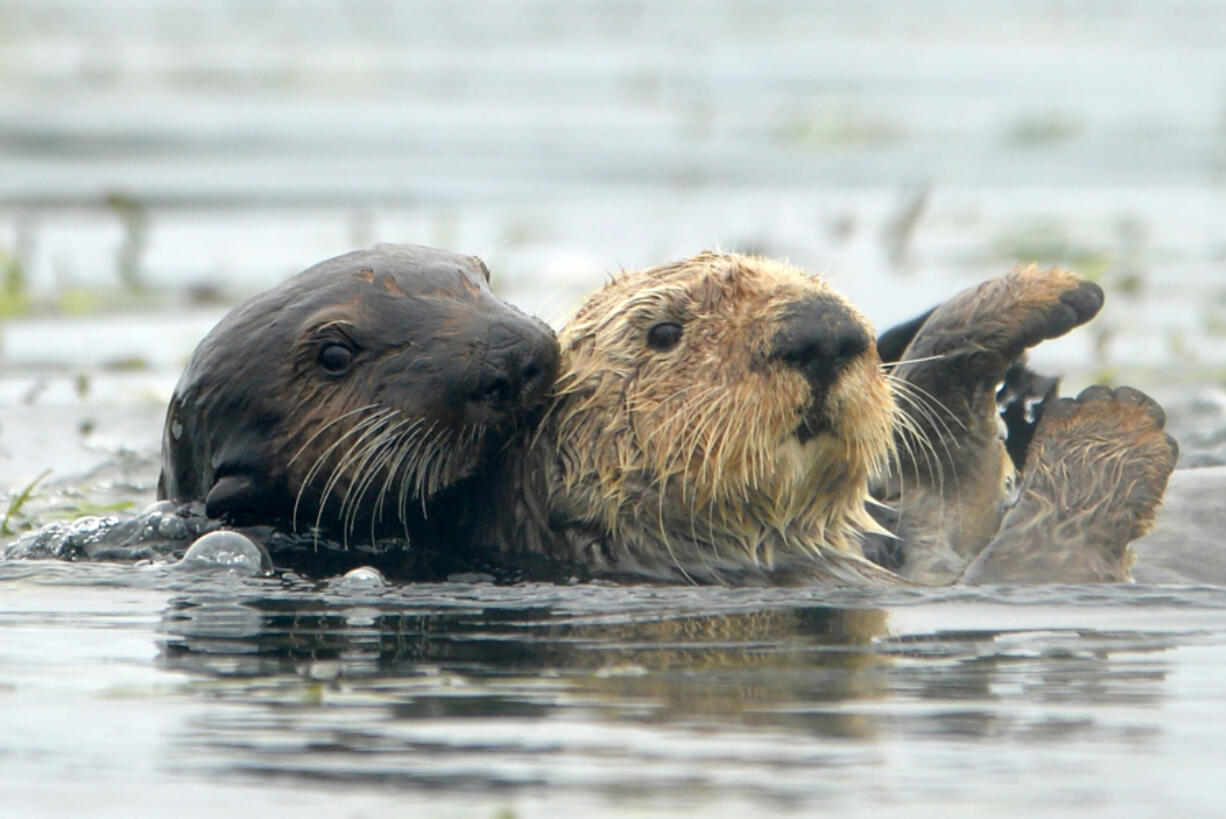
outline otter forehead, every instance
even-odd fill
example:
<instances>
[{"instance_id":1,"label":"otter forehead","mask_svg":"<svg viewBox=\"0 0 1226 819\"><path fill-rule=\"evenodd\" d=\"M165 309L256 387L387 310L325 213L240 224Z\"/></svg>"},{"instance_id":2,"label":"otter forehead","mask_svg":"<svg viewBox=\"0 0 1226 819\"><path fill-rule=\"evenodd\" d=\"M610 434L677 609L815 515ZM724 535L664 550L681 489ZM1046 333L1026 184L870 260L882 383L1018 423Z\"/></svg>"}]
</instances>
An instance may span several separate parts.
<instances>
[{"instance_id":1,"label":"otter forehead","mask_svg":"<svg viewBox=\"0 0 1226 819\"><path fill-rule=\"evenodd\" d=\"M422 246L393 244L380 244L368 249L351 252L320 263L302 272L295 278L304 284L329 283L339 286L353 286L361 292L363 285L382 291L391 297L434 294L453 296L471 295L488 290L489 272L480 258Z\"/></svg>"},{"instance_id":2,"label":"otter forehead","mask_svg":"<svg viewBox=\"0 0 1226 819\"><path fill-rule=\"evenodd\" d=\"M488 285L489 271L480 258L417 246L382 244L367 250L352 252L318 264L302 272L288 283L288 290L300 312L310 315L318 308L365 305L369 308L394 309L398 302L431 299L453 304L464 304L487 301L496 302Z\"/></svg>"},{"instance_id":3,"label":"otter forehead","mask_svg":"<svg viewBox=\"0 0 1226 819\"><path fill-rule=\"evenodd\" d=\"M617 316L660 307L680 308L697 315L710 312L745 311L749 308L775 303L783 305L795 300L822 295L838 296L823 280L783 262L739 255L706 252L674 264L619 276L594 296L576 319L603 314L604 320L611 321ZM610 314L608 305L618 305Z\"/></svg>"},{"instance_id":4,"label":"otter forehead","mask_svg":"<svg viewBox=\"0 0 1226 819\"><path fill-rule=\"evenodd\" d=\"M483 339L485 325L507 316L522 318L515 309L498 299L488 287L488 270L480 258L420 246L384 244L324 261L296 276L286 286L284 309L274 321L281 331L297 337L298 344L309 343L314 336L331 330L343 334L369 350L416 346L427 347L440 337Z\"/></svg>"},{"instance_id":5,"label":"otter forehead","mask_svg":"<svg viewBox=\"0 0 1226 819\"><path fill-rule=\"evenodd\" d=\"M871 325L822 279L781 261L709 251L672 264L638 272L622 274L591 297L560 335L563 346L573 349L591 336L639 331L655 321L702 324L707 332L733 331L760 345L769 345L773 325L813 303L838 304L871 334Z\"/></svg>"}]
</instances>

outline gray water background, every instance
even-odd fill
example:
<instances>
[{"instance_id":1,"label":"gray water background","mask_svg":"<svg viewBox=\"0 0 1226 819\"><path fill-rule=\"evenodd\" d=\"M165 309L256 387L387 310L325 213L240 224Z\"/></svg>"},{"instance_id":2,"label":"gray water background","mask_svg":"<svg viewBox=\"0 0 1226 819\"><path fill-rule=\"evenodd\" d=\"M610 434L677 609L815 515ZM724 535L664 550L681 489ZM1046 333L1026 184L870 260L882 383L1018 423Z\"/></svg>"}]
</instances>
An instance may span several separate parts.
<instances>
[{"instance_id":1,"label":"gray water background","mask_svg":"<svg viewBox=\"0 0 1226 819\"><path fill-rule=\"evenodd\" d=\"M1095 380L1137 384L1164 400L1188 465L1222 459L1226 438L1226 5L1213 2L619 2L204 2L0 0L0 489L13 498L50 469L8 524L13 531L67 515L139 508L152 498L161 412L190 349L229 305L322 258L376 241L420 242L484 255L505 298L556 322L607 275L716 246L768 253L824 273L882 328L1018 261L1062 262L1103 283L1109 302L1093 324L1039 350L1034 361L1076 389ZM801 813L1217 815L1222 807L1226 589L1134 586L893 595L797 590L448 585L378 588L179 574L164 568L28 563L0 564L0 778L5 815L576 815Z\"/></svg>"}]
</instances>

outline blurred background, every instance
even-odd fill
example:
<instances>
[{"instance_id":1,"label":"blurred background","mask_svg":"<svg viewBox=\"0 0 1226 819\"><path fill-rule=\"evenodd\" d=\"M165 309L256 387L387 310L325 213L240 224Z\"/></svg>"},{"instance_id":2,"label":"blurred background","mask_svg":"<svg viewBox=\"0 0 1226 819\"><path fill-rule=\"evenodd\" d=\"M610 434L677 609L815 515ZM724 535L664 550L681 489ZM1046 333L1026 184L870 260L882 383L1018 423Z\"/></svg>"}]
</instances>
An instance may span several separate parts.
<instances>
[{"instance_id":1,"label":"blurred background","mask_svg":"<svg viewBox=\"0 0 1226 819\"><path fill-rule=\"evenodd\" d=\"M826 275L883 328L1019 261L1061 262L1104 284L1108 305L1094 324L1040 351L1040 366L1069 373L1070 390L1092 379L1138 383L1168 401L1188 454L1226 446L1221 422L1226 355L1226 4L1205 0L1118 3L1082 2L707 0L691 2L264 0L0 0L0 491L24 484L48 468L61 475L85 471L118 452L148 459L156 449L164 403L194 344L230 305L325 257L380 241L424 243L484 256L503 297L556 323L609 274L717 246L779 256Z\"/></svg>"}]
</instances>

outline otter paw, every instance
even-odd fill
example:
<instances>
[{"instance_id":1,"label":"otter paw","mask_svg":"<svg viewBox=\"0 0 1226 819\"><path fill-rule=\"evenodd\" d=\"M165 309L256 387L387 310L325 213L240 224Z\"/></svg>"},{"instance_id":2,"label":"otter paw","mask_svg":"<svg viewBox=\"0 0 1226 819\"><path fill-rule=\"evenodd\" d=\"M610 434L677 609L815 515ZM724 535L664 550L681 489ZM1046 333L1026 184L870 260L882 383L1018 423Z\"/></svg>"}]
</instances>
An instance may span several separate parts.
<instances>
[{"instance_id":1,"label":"otter paw","mask_svg":"<svg viewBox=\"0 0 1226 819\"><path fill-rule=\"evenodd\" d=\"M1045 406L1035 434L1033 460L1028 462L1028 473L1049 473L1048 483L1058 477L1063 486L1047 487L1064 506L1093 504L1113 514L1125 514L1131 523L1125 534L1129 541L1148 531L1178 456L1178 443L1163 431L1166 416L1160 405L1144 393L1129 387L1091 386L1074 398L1061 398Z\"/></svg>"},{"instance_id":2,"label":"otter paw","mask_svg":"<svg viewBox=\"0 0 1226 819\"><path fill-rule=\"evenodd\" d=\"M1059 337L1093 318L1103 306L1104 294L1100 286L1061 268L1041 270L1034 266L1016 269L1005 277L1018 287L1015 310L1018 318L1017 337L1012 342L1021 346L1014 355L1047 339Z\"/></svg>"},{"instance_id":3,"label":"otter paw","mask_svg":"<svg viewBox=\"0 0 1226 819\"><path fill-rule=\"evenodd\" d=\"M1144 534L1152 524L1178 453L1177 442L1163 431L1164 413L1157 403L1136 389L1094 386L1074 398L1053 400L1043 409L1016 502L1004 518L1000 531L963 577L966 583L1018 582L1053 582L1076 583L1121 581L1127 579L1130 560L1127 544Z\"/></svg>"},{"instance_id":4,"label":"otter paw","mask_svg":"<svg viewBox=\"0 0 1226 819\"><path fill-rule=\"evenodd\" d=\"M983 360L995 377L1003 374L1004 368L1027 349L1045 340L1060 336L1093 318L1103 306L1104 294L1099 286L1061 268L1040 269L1033 265L1014 269L1009 273L962 292L935 310L919 328L904 357L903 361L931 356L968 355ZM897 333L909 330L910 324L891 331Z\"/></svg>"}]
</instances>

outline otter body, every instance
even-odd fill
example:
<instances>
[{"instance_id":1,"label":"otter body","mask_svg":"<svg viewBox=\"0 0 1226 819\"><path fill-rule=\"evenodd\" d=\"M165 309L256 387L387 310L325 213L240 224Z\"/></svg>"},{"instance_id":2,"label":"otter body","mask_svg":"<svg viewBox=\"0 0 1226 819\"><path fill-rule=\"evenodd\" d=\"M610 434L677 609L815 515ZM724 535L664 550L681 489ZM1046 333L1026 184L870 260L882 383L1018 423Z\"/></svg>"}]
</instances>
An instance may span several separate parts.
<instances>
[{"instance_id":1,"label":"otter body","mask_svg":"<svg viewBox=\"0 0 1226 819\"><path fill-rule=\"evenodd\" d=\"M738 584L814 583L1087 582L1123 579L1127 566L1124 545L1148 528L1175 458L1174 442L1161 433L1161 410L1137 392L1100 390L1065 402L1031 433L1030 458L1020 479L1010 457L996 403L999 385L1027 348L1089 320L1103 303L1101 290L1064 271L1024 268L972 289L885 339L901 361L886 372L868 322L824 282L784 263L729 254L705 253L678 263L618 277L591 297L560 333L561 363L554 400L541 422L505 457L498 498L475 533L492 565L521 565L541 560L577 575Z\"/></svg>"}]
</instances>

